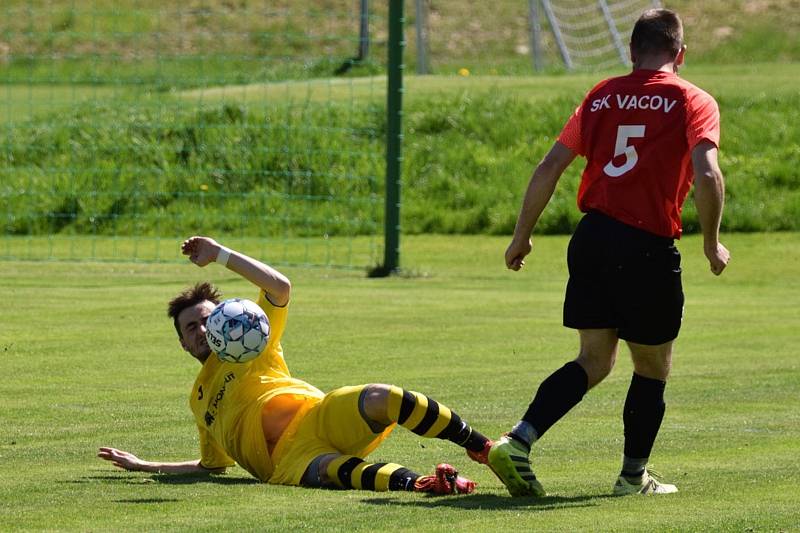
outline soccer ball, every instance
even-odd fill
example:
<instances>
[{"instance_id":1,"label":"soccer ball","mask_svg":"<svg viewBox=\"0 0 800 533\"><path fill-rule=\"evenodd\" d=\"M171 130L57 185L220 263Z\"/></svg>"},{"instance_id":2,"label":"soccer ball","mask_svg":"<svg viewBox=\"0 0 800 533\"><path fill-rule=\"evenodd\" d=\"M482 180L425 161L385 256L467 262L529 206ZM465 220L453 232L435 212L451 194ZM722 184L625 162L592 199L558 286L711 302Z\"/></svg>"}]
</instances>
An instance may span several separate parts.
<instances>
[{"instance_id":1,"label":"soccer ball","mask_svg":"<svg viewBox=\"0 0 800 533\"><path fill-rule=\"evenodd\" d=\"M266 346L269 338L270 328L268 319L265 313L255 302L246 299L232 298L219 303L207 318L206 325L206 338L210 347L222 361L240 363L249 361L257 357Z\"/></svg>"}]
</instances>

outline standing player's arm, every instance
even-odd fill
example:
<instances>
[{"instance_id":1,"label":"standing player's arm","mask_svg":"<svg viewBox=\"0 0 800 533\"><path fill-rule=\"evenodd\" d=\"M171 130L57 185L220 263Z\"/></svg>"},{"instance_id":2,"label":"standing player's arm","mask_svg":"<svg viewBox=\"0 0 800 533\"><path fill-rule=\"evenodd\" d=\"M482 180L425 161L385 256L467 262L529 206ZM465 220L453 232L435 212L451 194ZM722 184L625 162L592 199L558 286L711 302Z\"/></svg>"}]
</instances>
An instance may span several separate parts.
<instances>
[{"instance_id":1,"label":"standing player's arm","mask_svg":"<svg viewBox=\"0 0 800 533\"><path fill-rule=\"evenodd\" d=\"M143 460L128 452L108 447L101 447L98 452L97 456L111 462L115 466L122 469L130 471L138 471L154 473L177 474L187 474L204 473L208 474L217 473L224 473L225 468L211 469L206 468L201 465L199 460L179 462L155 462Z\"/></svg>"},{"instance_id":2,"label":"standing player's arm","mask_svg":"<svg viewBox=\"0 0 800 533\"><path fill-rule=\"evenodd\" d=\"M695 181L694 198L703 235L704 245L704 252L709 262L711 271L716 275L720 275L730 260L730 254L726 247L719 242L719 231L724 203L725 186L723 175L718 164L718 149L712 142L705 141L699 143L692 151L692 159Z\"/></svg>"},{"instance_id":3,"label":"standing player's arm","mask_svg":"<svg viewBox=\"0 0 800 533\"><path fill-rule=\"evenodd\" d=\"M565 145L557 141L536 168L530 180L516 224L512 241L505 253L506 266L510 269L517 271L524 265L524 257L529 254L532 248L531 235L536 224L542 212L554 193L557 183L564 171L575 158L577 154Z\"/></svg>"},{"instance_id":4,"label":"standing player's arm","mask_svg":"<svg viewBox=\"0 0 800 533\"><path fill-rule=\"evenodd\" d=\"M198 266L203 267L213 261L220 262L225 266L265 291L272 304L281 307L286 305L290 298L291 284L288 278L277 270L266 264L234 250L229 249L221 245L211 238L199 236L193 236L184 241L181 246L182 253Z\"/></svg>"}]
</instances>

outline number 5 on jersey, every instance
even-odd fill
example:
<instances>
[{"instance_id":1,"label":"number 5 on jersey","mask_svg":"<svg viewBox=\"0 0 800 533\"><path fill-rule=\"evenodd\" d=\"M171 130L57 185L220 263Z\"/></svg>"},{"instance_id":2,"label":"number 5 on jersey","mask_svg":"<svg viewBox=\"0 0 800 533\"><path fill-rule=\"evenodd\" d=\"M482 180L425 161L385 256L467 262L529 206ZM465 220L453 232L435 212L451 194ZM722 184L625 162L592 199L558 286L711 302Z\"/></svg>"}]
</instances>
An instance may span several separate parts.
<instances>
[{"instance_id":1,"label":"number 5 on jersey","mask_svg":"<svg viewBox=\"0 0 800 533\"><path fill-rule=\"evenodd\" d=\"M632 169L636 164L638 160L638 156L635 147L627 145L629 138L645 137L645 125L620 125L617 131L617 135L615 145L614 157L625 155L626 159L623 165L619 166L614 165L613 159L607 163L603 169L606 174L611 177L619 177Z\"/></svg>"}]
</instances>

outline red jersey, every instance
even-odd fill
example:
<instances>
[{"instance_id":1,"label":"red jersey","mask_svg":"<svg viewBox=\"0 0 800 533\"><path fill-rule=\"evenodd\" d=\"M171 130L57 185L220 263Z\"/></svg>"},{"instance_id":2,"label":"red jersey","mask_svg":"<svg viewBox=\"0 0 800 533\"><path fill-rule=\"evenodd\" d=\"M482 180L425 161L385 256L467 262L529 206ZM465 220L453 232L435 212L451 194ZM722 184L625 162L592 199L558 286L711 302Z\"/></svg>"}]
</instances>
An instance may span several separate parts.
<instances>
[{"instance_id":1,"label":"red jersey","mask_svg":"<svg viewBox=\"0 0 800 533\"><path fill-rule=\"evenodd\" d=\"M661 236L679 238L681 233L681 210L694 178L690 152L700 141L709 141L719 146L719 111L716 102L710 95L673 73L649 70L634 70L631 74L602 81L591 90L566 124L558 140L573 151L588 158L578 193L578 207L582 211L596 210L627 224Z\"/></svg>"}]
</instances>

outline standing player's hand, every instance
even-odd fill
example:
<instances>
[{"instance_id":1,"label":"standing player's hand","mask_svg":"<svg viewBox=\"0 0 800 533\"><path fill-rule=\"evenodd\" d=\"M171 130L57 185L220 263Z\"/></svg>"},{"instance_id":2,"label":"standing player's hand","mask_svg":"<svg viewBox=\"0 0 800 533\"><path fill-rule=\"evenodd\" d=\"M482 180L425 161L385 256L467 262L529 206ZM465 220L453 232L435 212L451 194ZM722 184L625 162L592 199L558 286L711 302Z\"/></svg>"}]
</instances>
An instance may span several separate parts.
<instances>
[{"instance_id":1,"label":"standing player's hand","mask_svg":"<svg viewBox=\"0 0 800 533\"><path fill-rule=\"evenodd\" d=\"M520 240L515 238L512 241L505 253L505 260L507 268L518 272L525 264L524 259L532 250L532 243L530 238Z\"/></svg>"},{"instance_id":2,"label":"standing player's hand","mask_svg":"<svg viewBox=\"0 0 800 533\"><path fill-rule=\"evenodd\" d=\"M730 261L730 253L725 246L718 242L714 245L708 246L704 249L706 257L708 258L711 272L716 275L720 275Z\"/></svg>"},{"instance_id":3,"label":"standing player's hand","mask_svg":"<svg viewBox=\"0 0 800 533\"><path fill-rule=\"evenodd\" d=\"M218 254L221 247L215 240L207 237L197 236L193 236L186 240L181 245L181 250L183 254L189 257L190 261L199 266L203 267L216 260Z\"/></svg>"},{"instance_id":4,"label":"standing player's hand","mask_svg":"<svg viewBox=\"0 0 800 533\"><path fill-rule=\"evenodd\" d=\"M119 468L131 471L137 471L142 470L144 462L140 459L131 453L113 448L105 447L100 447L97 456L103 459L110 461L115 466Z\"/></svg>"}]
</instances>

